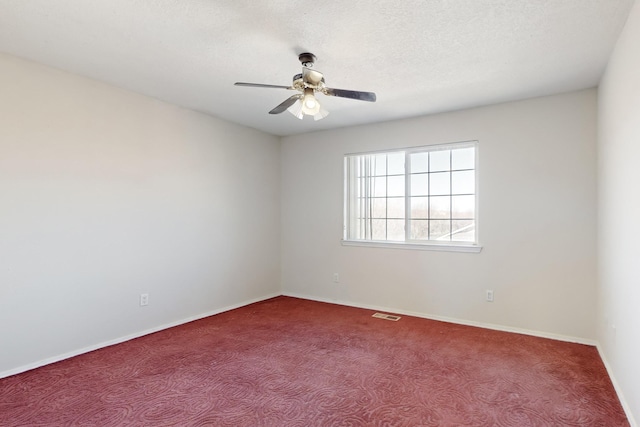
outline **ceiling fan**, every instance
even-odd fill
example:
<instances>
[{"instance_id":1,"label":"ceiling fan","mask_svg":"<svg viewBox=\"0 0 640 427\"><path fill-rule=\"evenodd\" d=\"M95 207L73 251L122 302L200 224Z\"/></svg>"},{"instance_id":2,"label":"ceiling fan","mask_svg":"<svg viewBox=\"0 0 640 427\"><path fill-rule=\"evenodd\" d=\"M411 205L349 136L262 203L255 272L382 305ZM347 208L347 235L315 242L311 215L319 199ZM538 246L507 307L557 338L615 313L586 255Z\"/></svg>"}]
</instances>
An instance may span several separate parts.
<instances>
[{"instance_id":1,"label":"ceiling fan","mask_svg":"<svg viewBox=\"0 0 640 427\"><path fill-rule=\"evenodd\" d=\"M316 58L312 53L300 53L298 58L302 65L302 73L293 76L293 82L291 86L236 82L235 86L289 89L301 92L292 96L271 110L268 114L279 114L287 110L299 119L303 119L304 115L308 115L313 116L315 120L319 120L327 116L328 112L321 106L315 96L317 92L325 94L323 95L341 97L371 102L376 102L376 97L375 93L331 88L325 86L325 80L322 73L313 69Z\"/></svg>"}]
</instances>

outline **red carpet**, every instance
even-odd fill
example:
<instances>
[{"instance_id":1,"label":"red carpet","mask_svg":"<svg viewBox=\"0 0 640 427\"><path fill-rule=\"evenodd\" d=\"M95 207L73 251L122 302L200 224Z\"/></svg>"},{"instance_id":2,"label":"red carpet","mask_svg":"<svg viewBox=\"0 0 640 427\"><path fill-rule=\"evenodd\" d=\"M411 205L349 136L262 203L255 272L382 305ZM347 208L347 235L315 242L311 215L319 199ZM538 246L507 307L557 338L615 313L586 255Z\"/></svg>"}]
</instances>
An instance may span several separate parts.
<instances>
[{"instance_id":1,"label":"red carpet","mask_svg":"<svg viewBox=\"0 0 640 427\"><path fill-rule=\"evenodd\" d=\"M597 350L593 347L403 316L398 322L372 318L372 311L283 297L278 297L0 380L0 425L9 426L328 426L629 426Z\"/></svg>"}]
</instances>

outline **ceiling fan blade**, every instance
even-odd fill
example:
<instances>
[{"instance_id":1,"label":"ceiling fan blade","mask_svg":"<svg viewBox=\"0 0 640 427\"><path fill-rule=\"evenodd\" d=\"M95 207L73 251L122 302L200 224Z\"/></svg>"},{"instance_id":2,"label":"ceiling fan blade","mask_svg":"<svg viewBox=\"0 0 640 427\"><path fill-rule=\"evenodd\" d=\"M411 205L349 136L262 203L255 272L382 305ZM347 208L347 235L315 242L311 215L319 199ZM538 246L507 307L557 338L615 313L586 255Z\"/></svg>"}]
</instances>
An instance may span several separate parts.
<instances>
[{"instance_id":1,"label":"ceiling fan blade","mask_svg":"<svg viewBox=\"0 0 640 427\"><path fill-rule=\"evenodd\" d=\"M297 101L300 99L301 95L293 95L277 106L268 113L271 114L279 114L285 111Z\"/></svg>"},{"instance_id":2,"label":"ceiling fan blade","mask_svg":"<svg viewBox=\"0 0 640 427\"><path fill-rule=\"evenodd\" d=\"M321 72L305 67L303 67L303 81L308 84L315 86L316 86L325 80L323 80L323 75Z\"/></svg>"},{"instance_id":3,"label":"ceiling fan blade","mask_svg":"<svg viewBox=\"0 0 640 427\"><path fill-rule=\"evenodd\" d=\"M252 87L273 88L290 89L294 89L290 86L274 85L265 84L249 83L241 82L237 82L233 85L239 86Z\"/></svg>"},{"instance_id":4,"label":"ceiling fan blade","mask_svg":"<svg viewBox=\"0 0 640 427\"><path fill-rule=\"evenodd\" d=\"M367 92L357 91L338 89L329 88L325 88L323 91L324 94L330 96L342 97L347 98L365 101L372 102L376 102L376 94L372 92Z\"/></svg>"}]
</instances>

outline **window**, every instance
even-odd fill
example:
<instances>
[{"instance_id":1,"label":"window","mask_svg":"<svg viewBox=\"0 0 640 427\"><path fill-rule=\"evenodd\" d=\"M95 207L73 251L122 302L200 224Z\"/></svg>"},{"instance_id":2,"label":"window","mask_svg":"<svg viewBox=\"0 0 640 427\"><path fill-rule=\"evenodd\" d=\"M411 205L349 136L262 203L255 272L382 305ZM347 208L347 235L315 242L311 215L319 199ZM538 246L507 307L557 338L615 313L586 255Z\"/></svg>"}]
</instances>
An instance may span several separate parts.
<instances>
[{"instance_id":1,"label":"window","mask_svg":"<svg viewBox=\"0 0 640 427\"><path fill-rule=\"evenodd\" d=\"M416 247L422 249L446 249L478 252L480 248L477 239L477 141L418 147L395 151L345 155L345 211L344 244L360 244L386 246Z\"/></svg>"}]
</instances>

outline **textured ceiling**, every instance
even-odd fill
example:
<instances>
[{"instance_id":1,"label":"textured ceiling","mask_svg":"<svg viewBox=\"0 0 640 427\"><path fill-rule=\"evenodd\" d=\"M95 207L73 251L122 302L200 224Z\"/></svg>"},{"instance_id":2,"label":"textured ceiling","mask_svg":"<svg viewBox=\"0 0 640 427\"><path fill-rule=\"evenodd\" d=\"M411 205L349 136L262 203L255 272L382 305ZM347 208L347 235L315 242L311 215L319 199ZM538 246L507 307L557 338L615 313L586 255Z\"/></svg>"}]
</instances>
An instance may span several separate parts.
<instances>
[{"instance_id":1,"label":"textured ceiling","mask_svg":"<svg viewBox=\"0 0 640 427\"><path fill-rule=\"evenodd\" d=\"M348 1L268 0L0 0L0 51L59 68L276 135L286 135L440 112L596 86L634 0L352 0ZM297 54L308 50L318 57L315 68L323 73L329 87L377 92L378 102L372 103L318 95L330 115L317 123L310 116L301 121L290 114L268 115L268 111L294 93L286 90L237 87L232 84L237 81L287 85L300 69Z\"/></svg>"}]
</instances>

